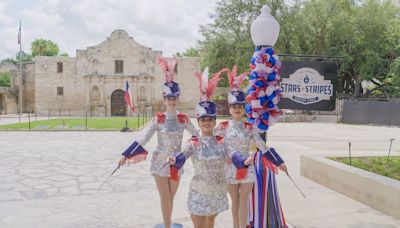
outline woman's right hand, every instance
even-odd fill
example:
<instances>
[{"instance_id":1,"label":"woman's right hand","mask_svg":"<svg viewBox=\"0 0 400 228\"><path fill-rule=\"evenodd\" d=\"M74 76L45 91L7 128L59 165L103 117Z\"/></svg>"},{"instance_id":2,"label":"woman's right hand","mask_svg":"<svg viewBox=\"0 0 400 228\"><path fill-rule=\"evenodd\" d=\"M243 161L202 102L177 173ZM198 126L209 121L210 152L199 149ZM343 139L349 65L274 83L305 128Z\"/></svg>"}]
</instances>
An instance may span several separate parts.
<instances>
[{"instance_id":1,"label":"woman's right hand","mask_svg":"<svg viewBox=\"0 0 400 228\"><path fill-rule=\"evenodd\" d=\"M176 158L171 156L170 158L169 156L169 164L173 166L174 165L176 164Z\"/></svg>"},{"instance_id":2,"label":"woman's right hand","mask_svg":"<svg viewBox=\"0 0 400 228\"><path fill-rule=\"evenodd\" d=\"M119 166L123 166L126 162L126 157L124 156L122 156L119 162Z\"/></svg>"}]
</instances>

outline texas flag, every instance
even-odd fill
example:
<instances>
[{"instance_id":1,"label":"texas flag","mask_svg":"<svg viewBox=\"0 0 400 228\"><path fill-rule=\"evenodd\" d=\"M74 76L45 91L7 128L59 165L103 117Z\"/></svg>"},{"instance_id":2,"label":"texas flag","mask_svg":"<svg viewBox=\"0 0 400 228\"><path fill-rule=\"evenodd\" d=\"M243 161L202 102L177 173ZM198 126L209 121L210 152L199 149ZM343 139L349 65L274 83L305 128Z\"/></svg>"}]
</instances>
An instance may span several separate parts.
<instances>
[{"instance_id":1,"label":"texas flag","mask_svg":"<svg viewBox=\"0 0 400 228\"><path fill-rule=\"evenodd\" d=\"M131 108L132 112L134 112L134 106L131 100L130 92L129 87L128 81L126 81L126 85L124 99L127 105Z\"/></svg>"}]
</instances>

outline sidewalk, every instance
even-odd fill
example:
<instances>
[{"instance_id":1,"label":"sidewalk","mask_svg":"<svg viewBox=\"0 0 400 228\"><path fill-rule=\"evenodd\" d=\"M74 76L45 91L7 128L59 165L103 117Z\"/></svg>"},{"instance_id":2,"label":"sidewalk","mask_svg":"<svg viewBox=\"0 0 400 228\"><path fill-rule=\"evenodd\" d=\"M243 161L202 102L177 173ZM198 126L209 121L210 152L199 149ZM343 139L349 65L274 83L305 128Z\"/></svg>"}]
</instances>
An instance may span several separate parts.
<instances>
[{"instance_id":1,"label":"sidewalk","mask_svg":"<svg viewBox=\"0 0 400 228\"><path fill-rule=\"evenodd\" d=\"M0 227L38 227L42 228L53 227L71 228L80 227L123 227L151 227L162 221L157 191L153 179L149 173L150 159L138 164L125 167L117 171L114 178L99 191L96 190L115 167L121 153L138 134L138 132L125 133L117 132L0 132ZM400 221L300 176L299 171L300 154L347 155L347 143L351 140L353 154L386 154L389 146L389 138L396 138L392 148L392 155L400 155L400 128L314 123L279 123L269 131L268 139L269 145L274 146L285 160L292 177L308 197L303 199L287 177L281 173L278 177L279 192L287 221L290 226L307 228L314 227L366 228L384 227L391 228L400 227ZM186 209L186 203L189 183L193 172L191 162L187 163L175 201L173 220L187 227L193 227ZM232 227L230 210L217 216L216 227L221 228ZM150 152L156 146L156 136L145 146ZM185 132L185 138L190 136Z\"/></svg>"}]
</instances>

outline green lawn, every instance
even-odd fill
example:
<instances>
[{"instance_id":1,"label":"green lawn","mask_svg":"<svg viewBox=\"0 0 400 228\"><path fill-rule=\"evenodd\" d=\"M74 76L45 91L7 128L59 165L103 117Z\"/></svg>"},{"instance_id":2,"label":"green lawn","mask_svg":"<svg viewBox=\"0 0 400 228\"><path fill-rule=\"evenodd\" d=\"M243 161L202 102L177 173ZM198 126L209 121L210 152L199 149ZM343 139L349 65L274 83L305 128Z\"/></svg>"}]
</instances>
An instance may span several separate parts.
<instances>
[{"instance_id":1,"label":"green lawn","mask_svg":"<svg viewBox=\"0 0 400 228\"><path fill-rule=\"evenodd\" d=\"M387 157L382 156L378 157L373 157L352 157L351 162L352 160L352 166L368 171L376 173L385 176L398 180L400 180L400 156L394 156L389 158L389 162L387 164ZM328 158L349 165L349 157L335 157L333 158Z\"/></svg>"},{"instance_id":2,"label":"green lawn","mask_svg":"<svg viewBox=\"0 0 400 228\"><path fill-rule=\"evenodd\" d=\"M53 119L47 120L33 121L30 123L31 129L38 130L55 130L53 129L62 130L86 130L86 122L85 118L61 118L59 119ZM99 130L119 130L125 127L125 117L110 117L98 118L93 117L87 119L87 126L88 130L98 129ZM148 118L128 117L128 127L131 129L136 129L144 125L150 119ZM0 125L0 130L3 129L25 130L29 129L29 123L15 123L17 124Z\"/></svg>"}]
</instances>

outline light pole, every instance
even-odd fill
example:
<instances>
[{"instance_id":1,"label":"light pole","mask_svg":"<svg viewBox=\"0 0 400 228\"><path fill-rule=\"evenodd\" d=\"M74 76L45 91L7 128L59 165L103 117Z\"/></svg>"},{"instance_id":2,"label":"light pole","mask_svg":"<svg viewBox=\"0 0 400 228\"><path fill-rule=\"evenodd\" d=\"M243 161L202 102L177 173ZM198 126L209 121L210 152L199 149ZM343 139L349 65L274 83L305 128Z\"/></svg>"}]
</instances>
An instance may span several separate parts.
<instances>
[{"instance_id":1,"label":"light pole","mask_svg":"<svg viewBox=\"0 0 400 228\"><path fill-rule=\"evenodd\" d=\"M266 132L270 126L274 124L281 112L277 105L280 99L281 94L281 90L279 86L281 62L272 47L277 40L279 33L279 24L270 13L271 9L265 4L261 10L261 14L251 23L251 37L256 47L251 59L250 64L251 72L249 78L248 94L246 98L246 113L249 122L253 124L260 134L262 138L266 141ZM274 165L270 165L273 159L265 161L265 158L272 154L274 158L279 158L280 161L274 164L286 170L283 161L272 147L266 153L257 152L255 156L255 165L256 179L254 183L253 194L258 197L253 199L251 207L254 209L252 214L249 219L250 227L258 228L261 227L287 227L283 214L278 194L277 185L275 178Z\"/></svg>"},{"instance_id":2,"label":"light pole","mask_svg":"<svg viewBox=\"0 0 400 228\"><path fill-rule=\"evenodd\" d=\"M250 62L251 72L249 79L249 83L248 94L246 98L247 103L246 108L246 112L249 122L253 123L257 128L265 141L266 132L270 126L274 124L281 112L277 105L280 99L281 90L279 86L281 62L272 47L277 40L279 34L280 28L279 24L271 14L271 9L266 5L264 5L261 10L261 14L251 23L251 37L256 47Z\"/></svg>"}]
</instances>

